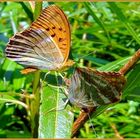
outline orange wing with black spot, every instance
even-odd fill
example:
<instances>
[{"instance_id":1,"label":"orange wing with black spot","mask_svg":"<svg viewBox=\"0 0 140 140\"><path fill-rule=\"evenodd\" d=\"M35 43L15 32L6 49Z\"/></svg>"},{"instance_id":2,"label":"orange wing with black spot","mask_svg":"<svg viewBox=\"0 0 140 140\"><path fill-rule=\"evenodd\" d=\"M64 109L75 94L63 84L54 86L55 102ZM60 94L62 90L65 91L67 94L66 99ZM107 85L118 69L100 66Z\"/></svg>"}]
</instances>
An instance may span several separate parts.
<instances>
[{"instance_id":1,"label":"orange wing with black spot","mask_svg":"<svg viewBox=\"0 0 140 140\"><path fill-rule=\"evenodd\" d=\"M12 60L31 68L40 69L54 70L61 69L61 68L66 62L69 54L70 48L70 28L69 23L66 16L62 10L56 6L52 5L42 11L41 15L38 17L36 21L34 21L30 27L22 32L18 33L17 33L11 38L10 39L7 45L5 53L6 53L6 56Z\"/></svg>"}]
</instances>

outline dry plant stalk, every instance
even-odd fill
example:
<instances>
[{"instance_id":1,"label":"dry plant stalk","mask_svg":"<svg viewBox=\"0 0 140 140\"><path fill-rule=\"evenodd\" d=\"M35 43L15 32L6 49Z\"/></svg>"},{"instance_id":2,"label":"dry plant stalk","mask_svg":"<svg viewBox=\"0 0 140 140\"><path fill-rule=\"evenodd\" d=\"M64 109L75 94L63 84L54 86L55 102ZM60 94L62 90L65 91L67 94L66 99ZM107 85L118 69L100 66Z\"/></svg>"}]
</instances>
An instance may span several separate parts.
<instances>
[{"instance_id":1,"label":"dry plant stalk","mask_svg":"<svg viewBox=\"0 0 140 140\"><path fill-rule=\"evenodd\" d=\"M125 75L131 68L140 58L140 48L132 57L128 62L129 63L127 63L118 71L121 73Z\"/></svg>"},{"instance_id":2,"label":"dry plant stalk","mask_svg":"<svg viewBox=\"0 0 140 140\"><path fill-rule=\"evenodd\" d=\"M89 114L91 117L94 112L95 112L96 108L92 108L88 109L88 112L86 112L82 111L78 118L76 120L73 125L72 133L72 137L74 137L78 131L84 124L89 118ZM135 65L140 58L140 48L132 57L119 71L121 73L125 75L132 67L134 65Z\"/></svg>"},{"instance_id":3,"label":"dry plant stalk","mask_svg":"<svg viewBox=\"0 0 140 140\"><path fill-rule=\"evenodd\" d=\"M119 133L114 123L110 123L111 128L114 130L115 134L115 135L119 140L123 140L124 139Z\"/></svg>"}]
</instances>

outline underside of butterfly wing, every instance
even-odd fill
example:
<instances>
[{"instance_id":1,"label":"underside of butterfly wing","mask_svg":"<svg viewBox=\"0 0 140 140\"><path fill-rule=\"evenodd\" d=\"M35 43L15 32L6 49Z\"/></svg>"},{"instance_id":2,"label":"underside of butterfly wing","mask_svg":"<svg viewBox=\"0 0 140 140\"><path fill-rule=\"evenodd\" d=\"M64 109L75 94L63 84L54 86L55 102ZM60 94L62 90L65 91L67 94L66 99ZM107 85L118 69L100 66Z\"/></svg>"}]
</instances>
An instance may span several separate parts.
<instances>
[{"instance_id":1,"label":"underside of butterfly wing","mask_svg":"<svg viewBox=\"0 0 140 140\"><path fill-rule=\"evenodd\" d=\"M96 107L102 105L104 105L114 103L120 100L121 96L121 92L123 88L126 81L125 78L122 74L115 72L100 72L92 69L86 68L77 68L73 76L71 77L70 81L69 90L68 88L70 102L75 105L81 108Z\"/></svg>"},{"instance_id":2,"label":"underside of butterfly wing","mask_svg":"<svg viewBox=\"0 0 140 140\"><path fill-rule=\"evenodd\" d=\"M40 69L44 69L53 70L61 68L63 66L67 59L69 54L70 44L70 33L69 24L67 19L63 11L58 8L59 7L52 5L54 6L49 6L48 8L44 9L42 13L35 22L33 22L31 26L27 29L22 32L15 34L10 40L7 45L6 50L6 56L14 61L15 61L28 67L30 67Z\"/></svg>"}]
</instances>

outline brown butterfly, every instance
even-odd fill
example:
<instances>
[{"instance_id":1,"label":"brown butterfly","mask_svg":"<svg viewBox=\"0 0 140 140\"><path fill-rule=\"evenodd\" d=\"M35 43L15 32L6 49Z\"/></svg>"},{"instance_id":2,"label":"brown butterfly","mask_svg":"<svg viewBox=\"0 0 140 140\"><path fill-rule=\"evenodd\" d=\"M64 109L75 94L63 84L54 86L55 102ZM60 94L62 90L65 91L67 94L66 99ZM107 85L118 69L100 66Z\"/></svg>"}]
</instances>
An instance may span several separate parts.
<instances>
[{"instance_id":1,"label":"brown butterfly","mask_svg":"<svg viewBox=\"0 0 140 140\"><path fill-rule=\"evenodd\" d=\"M41 15L37 18L37 20L33 22L29 28L19 33L16 33L9 41L6 48L6 56L10 59L26 66L28 66L26 70L21 72L26 73L31 72L37 69L58 70L63 68L64 67L70 66L74 64L75 63L71 60L67 60L69 55L70 47L70 26L66 16L62 10L56 6L52 5L42 11Z\"/></svg>"},{"instance_id":2,"label":"brown butterfly","mask_svg":"<svg viewBox=\"0 0 140 140\"><path fill-rule=\"evenodd\" d=\"M120 100L121 96L121 92L123 88L126 81L125 76L118 72L101 72L93 69L87 68L77 68L71 78L69 79L68 96L70 103L78 107L82 108L97 107L101 105L104 105L114 103Z\"/></svg>"}]
</instances>

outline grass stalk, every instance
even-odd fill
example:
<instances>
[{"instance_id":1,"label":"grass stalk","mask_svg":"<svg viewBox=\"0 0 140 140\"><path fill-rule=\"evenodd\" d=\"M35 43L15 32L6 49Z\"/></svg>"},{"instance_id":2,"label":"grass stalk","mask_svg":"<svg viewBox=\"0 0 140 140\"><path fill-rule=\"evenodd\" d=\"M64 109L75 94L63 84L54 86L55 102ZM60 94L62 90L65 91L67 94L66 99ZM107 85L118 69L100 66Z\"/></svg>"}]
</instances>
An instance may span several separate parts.
<instances>
[{"instance_id":1,"label":"grass stalk","mask_svg":"<svg viewBox=\"0 0 140 140\"><path fill-rule=\"evenodd\" d=\"M34 96L34 100L32 100L31 105L31 124L32 134L34 138L37 138L38 137L38 133L39 119L39 115L40 99L40 71L38 71L40 70L36 71L34 75L33 88L33 93L32 93ZM40 15L42 8L42 2L35 2L35 7L34 16L34 20Z\"/></svg>"}]
</instances>

